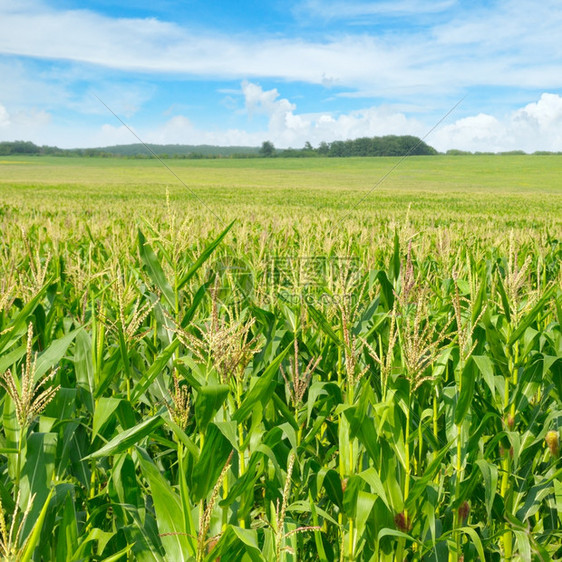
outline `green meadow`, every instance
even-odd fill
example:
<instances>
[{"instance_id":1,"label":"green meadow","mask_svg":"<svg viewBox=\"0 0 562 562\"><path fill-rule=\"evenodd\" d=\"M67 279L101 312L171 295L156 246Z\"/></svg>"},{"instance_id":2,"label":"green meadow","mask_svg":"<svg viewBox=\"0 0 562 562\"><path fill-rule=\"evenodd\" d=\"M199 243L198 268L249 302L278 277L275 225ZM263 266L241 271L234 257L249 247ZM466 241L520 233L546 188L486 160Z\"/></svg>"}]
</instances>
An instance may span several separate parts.
<instances>
[{"instance_id":1,"label":"green meadow","mask_svg":"<svg viewBox=\"0 0 562 562\"><path fill-rule=\"evenodd\" d=\"M160 161L93 158L0 157L0 558L8 560L177 561L382 561L555 560L562 556L562 156L470 155L397 158L274 158Z\"/></svg>"}]
</instances>

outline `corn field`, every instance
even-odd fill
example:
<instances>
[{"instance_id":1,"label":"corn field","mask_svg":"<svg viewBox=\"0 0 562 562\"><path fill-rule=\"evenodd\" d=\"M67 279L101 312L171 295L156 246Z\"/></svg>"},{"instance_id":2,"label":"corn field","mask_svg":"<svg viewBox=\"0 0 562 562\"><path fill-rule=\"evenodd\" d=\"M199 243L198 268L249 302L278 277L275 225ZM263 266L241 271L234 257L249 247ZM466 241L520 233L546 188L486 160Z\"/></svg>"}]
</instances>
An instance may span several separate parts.
<instances>
[{"instance_id":1,"label":"corn field","mask_svg":"<svg viewBox=\"0 0 562 562\"><path fill-rule=\"evenodd\" d=\"M284 223L259 229L246 220L215 227L170 209L143 218L109 217L100 223L83 216L5 206L0 209L0 501L0 552L3 560L68 561L385 561L552 560L562 558L562 469L560 445L562 414L562 242L553 233L503 229L499 243L471 233L469 219L462 232L442 225L423 230L405 218L356 235L343 227L330 237L320 218L290 228Z\"/></svg>"}]
</instances>

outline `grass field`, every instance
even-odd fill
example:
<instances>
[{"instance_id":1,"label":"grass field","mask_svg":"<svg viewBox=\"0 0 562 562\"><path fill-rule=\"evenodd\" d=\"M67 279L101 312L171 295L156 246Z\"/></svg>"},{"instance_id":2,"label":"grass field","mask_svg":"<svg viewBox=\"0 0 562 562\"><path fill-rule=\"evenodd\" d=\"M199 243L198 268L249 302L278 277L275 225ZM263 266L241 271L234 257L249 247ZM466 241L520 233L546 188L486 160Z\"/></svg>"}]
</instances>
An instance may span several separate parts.
<instances>
[{"instance_id":1,"label":"grass field","mask_svg":"<svg viewBox=\"0 0 562 562\"><path fill-rule=\"evenodd\" d=\"M267 561L550 560L562 557L562 465L560 454L562 405L562 156L476 156L358 159L165 160L184 185L157 160L2 157L0 169L0 556L9 560Z\"/></svg>"},{"instance_id":2,"label":"grass field","mask_svg":"<svg viewBox=\"0 0 562 562\"><path fill-rule=\"evenodd\" d=\"M468 224L494 229L493 236L503 229L537 227L560 229L562 212L561 158L557 156L484 156L448 157L410 158L402 162L381 184L376 185L399 161L391 158L359 159L281 159L165 161L187 186L182 185L160 162L153 160L48 158L13 158L14 164L6 157L0 165L0 183L3 201L34 211L65 212L77 217L83 212L92 213L93 217L124 211L127 217L135 220L141 216L156 216L161 212L168 192L173 209L192 220L203 219L205 225L219 228L234 219L246 224L248 218L260 216L251 222L263 225L278 221L302 223L304 216L312 220L345 220L341 232L377 225L381 221L404 221L409 208L409 219L422 229L447 224L456 224L463 228Z\"/></svg>"}]
</instances>

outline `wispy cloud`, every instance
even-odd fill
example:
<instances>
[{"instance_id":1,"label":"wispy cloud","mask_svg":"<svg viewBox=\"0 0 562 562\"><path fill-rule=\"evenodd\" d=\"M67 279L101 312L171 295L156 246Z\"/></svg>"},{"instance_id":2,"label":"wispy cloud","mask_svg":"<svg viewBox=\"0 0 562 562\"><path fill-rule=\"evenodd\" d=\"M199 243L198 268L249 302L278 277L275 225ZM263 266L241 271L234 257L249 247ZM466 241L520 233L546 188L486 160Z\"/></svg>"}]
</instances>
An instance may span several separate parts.
<instances>
[{"instance_id":1,"label":"wispy cloud","mask_svg":"<svg viewBox=\"0 0 562 562\"><path fill-rule=\"evenodd\" d=\"M360 90L384 90L386 96L401 95L407 86L413 94L443 88L451 90L474 85L517 85L530 88L542 87L553 88L562 87L562 47L558 38L562 22L562 10L553 8L552 0L537 4L528 0L509 0L496 9L479 8L423 31L397 30L391 35L374 32L352 33L331 33L322 39L309 40L303 37L250 37L230 36L218 30L206 30L153 19L112 18L85 10L53 10L29 1L17 11L5 3L0 5L0 53L79 62L125 71L158 74L176 74L217 79L232 78L274 78L320 84L327 80ZM391 3L346 3L347 11L388 10ZM420 10L421 2L406 1L397 3L394 11ZM429 4L432 10L447 7L449 2L437 3ZM338 3L329 3L327 10L339 11Z\"/></svg>"}]
</instances>

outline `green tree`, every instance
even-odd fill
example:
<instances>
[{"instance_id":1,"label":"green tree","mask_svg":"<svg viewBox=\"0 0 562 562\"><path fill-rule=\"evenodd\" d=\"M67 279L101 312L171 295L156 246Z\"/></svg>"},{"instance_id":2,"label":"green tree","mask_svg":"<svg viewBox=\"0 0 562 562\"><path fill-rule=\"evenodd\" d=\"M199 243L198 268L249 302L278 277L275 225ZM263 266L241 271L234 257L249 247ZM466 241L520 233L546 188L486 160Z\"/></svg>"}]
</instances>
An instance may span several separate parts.
<instances>
[{"instance_id":1,"label":"green tree","mask_svg":"<svg viewBox=\"0 0 562 562\"><path fill-rule=\"evenodd\" d=\"M264 157L270 157L275 155L275 148L272 142L268 141L264 141L260 149L259 153Z\"/></svg>"}]
</instances>

